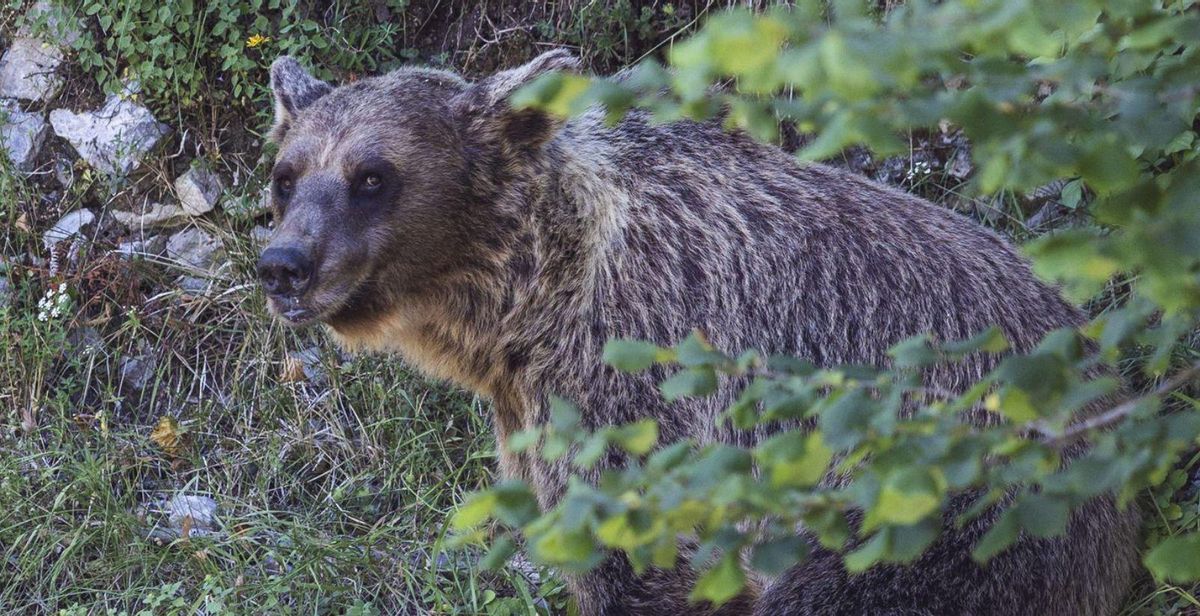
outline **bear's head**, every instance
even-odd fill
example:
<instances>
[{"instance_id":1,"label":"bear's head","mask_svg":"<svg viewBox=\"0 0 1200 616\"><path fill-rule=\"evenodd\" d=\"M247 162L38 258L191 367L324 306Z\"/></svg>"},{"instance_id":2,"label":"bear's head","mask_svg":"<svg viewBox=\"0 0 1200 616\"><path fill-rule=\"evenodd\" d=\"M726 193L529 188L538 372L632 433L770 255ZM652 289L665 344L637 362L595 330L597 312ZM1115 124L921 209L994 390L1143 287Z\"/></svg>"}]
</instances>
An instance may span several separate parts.
<instances>
[{"instance_id":1,"label":"bear's head","mask_svg":"<svg viewBox=\"0 0 1200 616\"><path fill-rule=\"evenodd\" d=\"M455 280L467 277L496 245L504 221L491 199L521 164L536 155L557 130L562 121L536 109L516 109L507 102L512 93L544 72L576 69L579 62L567 53L553 50L522 66L470 84L452 73L429 69L406 69L336 87L314 78L290 57L277 59L270 70L275 103L275 123L269 138L279 146L269 191L277 227L256 268L273 313L291 325L323 322L340 331L363 327Z\"/></svg>"}]
</instances>

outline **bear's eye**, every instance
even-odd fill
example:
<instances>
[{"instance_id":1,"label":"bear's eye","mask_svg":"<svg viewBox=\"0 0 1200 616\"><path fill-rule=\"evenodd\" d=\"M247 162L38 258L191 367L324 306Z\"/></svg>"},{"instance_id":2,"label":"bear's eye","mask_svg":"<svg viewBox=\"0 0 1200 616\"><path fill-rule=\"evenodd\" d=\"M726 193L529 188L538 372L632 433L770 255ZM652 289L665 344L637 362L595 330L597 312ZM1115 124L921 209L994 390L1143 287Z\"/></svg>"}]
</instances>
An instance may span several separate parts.
<instances>
[{"instance_id":1,"label":"bear's eye","mask_svg":"<svg viewBox=\"0 0 1200 616\"><path fill-rule=\"evenodd\" d=\"M280 175L275 178L274 182L276 189L281 197L286 197L290 195L294 188L294 181L289 175Z\"/></svg>"},{"instance_id":2,"label":"bear's eye","mask_svg":"<svg viewBox=\"0 0 1200 616\"><path fill-rule=\"evenodd\" d=\"M363 192L372 192L380 188L383 182L382 177L376 173L366 173L359 182L360 190Z\"/></svg>"}]
</instances>

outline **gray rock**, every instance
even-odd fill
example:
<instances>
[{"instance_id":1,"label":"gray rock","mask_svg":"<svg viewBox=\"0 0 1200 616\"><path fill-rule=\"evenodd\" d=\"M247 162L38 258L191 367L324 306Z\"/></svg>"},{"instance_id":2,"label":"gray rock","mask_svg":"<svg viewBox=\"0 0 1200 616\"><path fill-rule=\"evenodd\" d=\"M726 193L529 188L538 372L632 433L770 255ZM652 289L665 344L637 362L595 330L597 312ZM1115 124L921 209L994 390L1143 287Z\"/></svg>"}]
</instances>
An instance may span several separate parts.
<instances>
[{"instance_id":1,"label":"gray rock","mask_svg":"<svg viewBox=\"0 0 1200 616\"><path fill-rule=\"evenodd\" d=\"M165 250L166 242L166 237L159 235L128 241L118 244L113 253L128 259L162 256Z\"/></svg>"},{"instance_id":2,"label":"gray rock","mask_svg":"<svg viewBox=\"0 0 1200 616\"><path fill-rule=\"evenodd\" d=\"M121 360L119 369L121 381L136 391L142 391L147 385L154 374L154 367L149 357L143 356L126 357Z\"/></svg>"},{"instance_id":3,"label":"gray rock","mask_svg":"<svg viewBox=\"0 0 1200 616\"><path fill-rule=\"evenodd\" d=\"M72 15L70 10L46 0L38 1L23 17L21 27L17 30L15 39L0 60L0 97L17 98L38 102L49 100L59 92L64 82L62 76L57 74L57 69L64 59L64 50L83 35L82 23Z\"/></svg>"},{"instance_id":4,"label":"gray rock","mask_svg":"<svg viewBox=\"0 0 1200 616\"><path fill-rule=\"evenodd\" d=\"M198 228L189 228L172 235L167 242L166 251L167 258L173 261L186 272L177 283L183 290L194 293L205 293L209 290L212 280L218 277L226 266L223 247L220 241Z\"/></svg>"},{"instance_id":5,"label":"gray rock","mask_svg":"<svg viewBox=\"0 0 1200 616\"><path fill-rule=\"evenodd\" d=\"M12 303L12 291L11 284L7 277L0 275L0 309L10 306Z\"/></svg>"},{"instance_id":6,"label":"gray rock","mask_svg":"<svg viewBox=\"0 0 1200 616\"><path fill-rule=\"evenodd\" d=\"M181 265L196 271L202 272L210 270L214 265L218 263L222 252L222 245L220 241L198 228L193 227L181 231L171 236L167 241L166 250L168 258L178 261Z\"/></svg>"},{"instance_id":7,"label":"gray rock","mask_svg":"<svg viewBox=\"0 0 1200 616\"><path fill-rule=\"evenodd\" d=\"M51 251L58 244L66 240L73 238L79 234L83 227L95 221L95 215L90 209L82 208L66 214L50 229L43 235L43 243L47 251Z\"/></svg>"},{"instance_id":8,"label":"gray rock","mask_svg":"<svg viewBox=\"0 0 1200 616\"><path fill-rule=\"evenodd\" d=\"M223 185L219 176L215 173L203 168L192 168L174 181L174 187L182 208L189 215L198 216L213 210L223 190Z\"/></svg>"},{"instance_id":9,"label":"gray rock","mask_svg":"<svg viewBox=\"0 0 1200 616\"><path fill-rule=\"evenodd\" d=\"M143 156L153 148L161 138L170 132L169 127L157 121L148 109L118 95L110 95L100 110L78 113L63 109L54 110L50 114L50 122L56 134L70 142L83 159L96 169L113 176L124 177L138 166Z\"/></svg>"},{"instance_id":10,"label":"gray rock","mask_svg":"<svg viewBox=\"0 0 1200 616\"><path fill-rule=\"evenodd\" d=\"M62 88L64 80L56 71L64 58L63 49L34 38L22 37L14 40L9 48L0 59L0 97L15 98L37 102L43 102L53 98Z\"/></svg>"},{"instance_id":11,"label":"gray rock","mask_svg":"<svg viewBox=\"0 0 1200 616\"><path fill-rule=\"evenodd\" d=\"M167 203L146 203L140 212L116 210L110 210L108 215L121 224L132 229L138 229L146 227L167 227L176 226L187 221L190 216L179 205Z\"/></svg>"},{"instance_id":12,"label":"gray rock","mask_svg":"<svg viewBox=\"0 0 1200 616\"><path fill-rule=\"evenodd\" d=\"M178 494L170 499L165 506L169 524L174 527L181 528L184 523L185 518L191 517L193 529L208 531L215 530L215 517L218 506L215 500L207 496L184 494Z\"/></svg>"},{"instance_id":13,"label":"gray rock","mask_svg":"<svg viewBox=\"0 0 1200 616\"><path fill-rule=\"evenodd\" d=\"M48 125L40 114L24 112L12 101L0 101L0 115L5 119L0 128L0 143L7 152L8 158L19 171L28 172L33 169L38 155L48 133Z\"/></svg>"}]
</instances>

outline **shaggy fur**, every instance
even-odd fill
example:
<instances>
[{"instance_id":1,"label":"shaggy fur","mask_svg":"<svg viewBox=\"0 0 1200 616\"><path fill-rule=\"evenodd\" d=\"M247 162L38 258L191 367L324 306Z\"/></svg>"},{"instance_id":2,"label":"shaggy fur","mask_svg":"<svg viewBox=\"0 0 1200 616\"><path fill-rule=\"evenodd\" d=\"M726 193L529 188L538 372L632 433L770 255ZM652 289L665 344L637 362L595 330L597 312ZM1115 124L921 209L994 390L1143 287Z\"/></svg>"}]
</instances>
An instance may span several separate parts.
<instances>
[{"instance_id":1,"label":"shaggy fur","mask_svg":"<svg viewBox=\"0 0 1200 616\"><path fill-rule=\"evenodd\" d=\"M664 443L684 439L752 446L765 434L739 432L715 420L738 393L728 382L711 398L666 404L656 390L663 370L632 376L616 372L599 361L603 343L618 336L672 344L699 327L719 349L797 355L822 365L886 362L885 350L906 337L927 332L942 340L963 339L998 324L1017 349L1030 349L1048 330L1080 322L1080 313L1033 276L1028 265L997 235L958 215L909 195L819 164L803 165L774 148L710 124L686 122L652 126L640 112L609 128L598 111L564 122L538 111L512 109L505 101L514 90L545 71L575 68L573 57L552 51L521 67L472 84L440 70L407 69L333 89L311 78L290 59L277 60L272 72L278 114L272 136L280 143L274 199L280 226L271 246L304 250L318 266L314 282L301 297L272 297L275 311L297 324L321 321L349 348L396 351L417 368L491 398L501 452L508 434L548 422L547 397L554 394L577 402L589 428L655 418ZM1023 541L984 567L971 562L968 552L989 522L952 528L912 567L880 566L855 577L844 572L838 555L822 551L775 581L759 580L720 613L799 614L1115 614L1136 567L1136 519L1101 498L1074 517L1065 539ZM686 603L695 575L685 566L636 576L620 555L569 583L585 614L692 614L711 610ZM502 472L530 480L544 507L561 498L570 468L533 457L502 453ZM995 358L980 357L959 366L938 368L926 378L944 390L960 391L994 366ZM383 189L363 189L363 169L382 177ZM626 462L614 452L600 466L617 468Z\"/></svg>"}]
</instances>

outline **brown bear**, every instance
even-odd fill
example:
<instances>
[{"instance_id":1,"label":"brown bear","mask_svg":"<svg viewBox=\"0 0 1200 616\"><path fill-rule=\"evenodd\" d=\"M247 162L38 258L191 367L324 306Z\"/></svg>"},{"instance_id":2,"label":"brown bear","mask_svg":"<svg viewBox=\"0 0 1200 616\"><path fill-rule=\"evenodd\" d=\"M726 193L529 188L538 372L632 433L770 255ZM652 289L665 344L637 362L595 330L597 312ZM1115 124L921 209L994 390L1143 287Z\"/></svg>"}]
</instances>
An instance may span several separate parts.
<instances>
[{"instance_id":1,"label":"brown bear","mask_svg":"<svg viewBox=\"0 0 1200 616\"><path fill-rule=\"evenodd\" d=\"M1029 350L1048 330L1081 323L1081 313L1033 275L1028 265L1003 238L965 218L907 194L820 164L802 164L781 150L706 122L653 123L636 110L611 127L598 109L567 121L536 109L514 109L507 100L515 90L547 71L577 69L576 59L558 50L474 83L444 71L410 67L335 88L312 77L290 58L279 58L270 70L277 115L270 137L280 146L271 181L277 230L257 267L273 313L294 326L322 322L346 347L397 352L414 367L490 398L500 446L514 432L548 423L548 396L556 395L577 402L587 428L655 418L663 443L684 439L752 446L758 438L715 421L739 392L728 382L712 397L665 403L655 387L663 372L620 374L599 360L604 342L618 337L672 344L699 327L718 348L800 356L821 365L885 362L889 346L923 332L944 340L964 339L996 324L1017 350ZM776 580L757 579L720 613L799 614L1115 614L1137 568L1137 518L1102 497L1075 513L1065 537L1052 540L1025 538L983 567L968 554L990 522L986 517L961 529L950 525L927 553L909 566L882 565L855 576L845 572L839 555L821 550ZM713 611L686 601L696 574L686 566L636 575L619 553L590 573L568 579L584 614L693 614ZM530 456L501 453L502 472L529 481L544 507L562 496L571 468ZM930 373L933 385L959 392L995 366L995 357L982 357ZM625 462L612 454L588 477Z\"/></svg>"}]
</instances>

